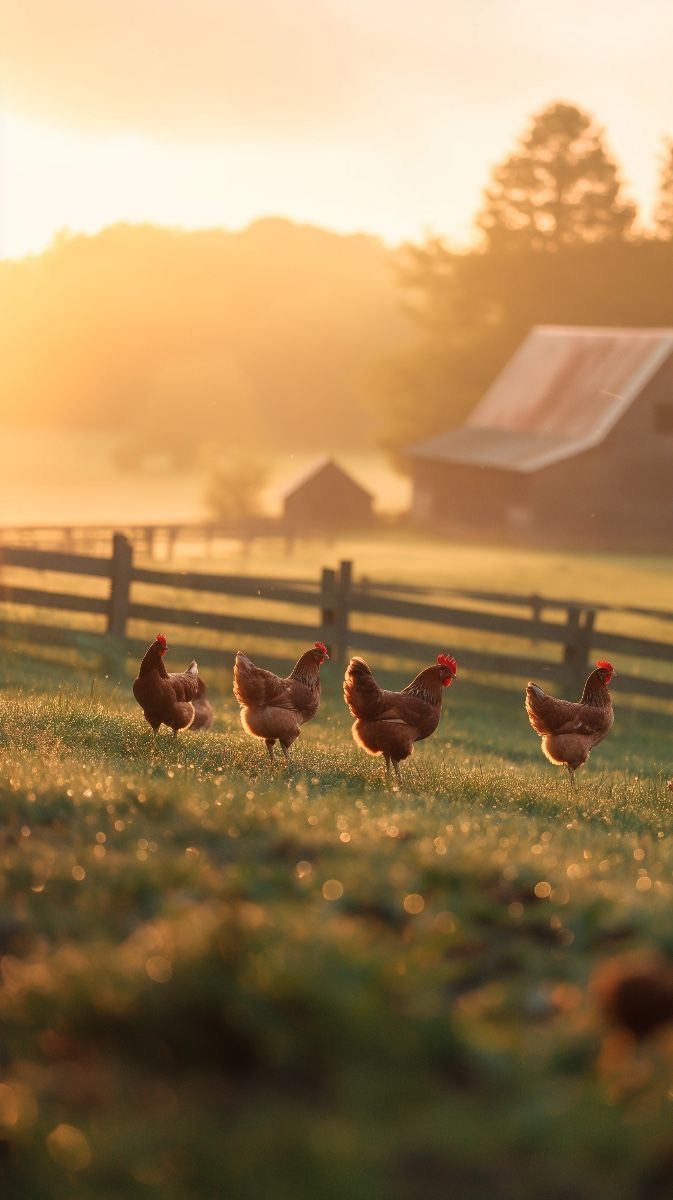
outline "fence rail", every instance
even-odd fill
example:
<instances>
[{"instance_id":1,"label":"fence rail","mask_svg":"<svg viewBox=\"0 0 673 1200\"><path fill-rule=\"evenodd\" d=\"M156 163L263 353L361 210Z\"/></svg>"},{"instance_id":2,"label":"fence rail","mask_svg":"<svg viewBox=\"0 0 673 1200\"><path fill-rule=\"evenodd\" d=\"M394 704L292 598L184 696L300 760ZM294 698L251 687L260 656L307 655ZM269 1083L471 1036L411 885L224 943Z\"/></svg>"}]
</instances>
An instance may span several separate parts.
<instances>
[{"instance_id":1,"label":"fence rail","mask_svg":"<svg viewBox=\"0 0 673 1200\"><path fill-rule=\"evenodd\" d=\"M673 613L642 609L622 609L530 595L475 591L445 591L443 603L437 588L426 589L354 580L350 562L342 562L338 570L325 567L314 581L238 576L135 566L131 541L117 532L109 557L10 546L0 547L0 632L38 643L79 644L103 649L122 648L135 656L150 640L130 625L177 627L181 634L170 642L176 660L195 651L188 634L199 630L198 656L211 663L230 662L232 651L222 646L223 635L297 643L324 639L337 666L342 666L350 652L371 652L391 660L410 660L420 665L448 644L468 673L507 677L534 676L559 682L576 691L596 654L621 656L642 662L673 663L673 640L633 637L605 626L616 612L635 613L661 623L673 619ZM31 579L29 587L6 578L12 568L108 581L107 595L88 595L79 590L50 590L42 579ZM673 699L673 670L669 681L620 670L620 691L639 696ZM269 607L269 616L195 608L193 595L249 600ZM91 615L99 622L94 631L66 623L49 624L40 616L17 617L9 608ZM461 645L459 631L496 640L487 646ZM166 591L185 594L185 605L164 599ZM291 620L279 617L277 605L293 610ZM381 618L381 627L372 629L372 618ZM485 611L478 603L502 611Z\"/></svg>"},{"instance_id":2,"label":"fence rail","mask_svg":"<svg viewBox=\"0 0 673 1200\"><path fill-rule=\"evenodd\" d=\"M33 525L0 526L0 545L44 549L73 554L90 554L108 550L120 527L136 551L144 553L151 559L170 561L179 550L180 556L209 554L222 542L236 541L249 550L256 541L270 539L284 543L289 553L302 532L279 516L268 515L225 521L185 521L144 524L129 522L113 526L108 523L95 523L60 525L43 524ZM303 530L303 536L311 535L311 530Z\"/></svg>"}]
</instances>

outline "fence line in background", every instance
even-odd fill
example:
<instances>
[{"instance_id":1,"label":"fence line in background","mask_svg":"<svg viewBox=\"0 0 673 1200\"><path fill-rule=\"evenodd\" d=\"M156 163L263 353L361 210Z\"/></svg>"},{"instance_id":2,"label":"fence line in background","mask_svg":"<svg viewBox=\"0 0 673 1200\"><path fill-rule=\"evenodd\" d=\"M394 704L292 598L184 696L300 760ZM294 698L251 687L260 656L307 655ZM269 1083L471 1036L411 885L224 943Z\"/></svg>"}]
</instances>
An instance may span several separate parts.
<instances>
[{"instance_id":1,"label":"fence line in background","mask_svg":"<svg viewBox=\"0 0 673 1200\"><path fill-rule=\"evenodd\" d=\"M171 561L179 549L180 555L196 555L200 557L211 555L219 542L232 540L240 543L243 552L249 551L256 541L270 539L284 543L287 553L291 554L296 542L315 535L324 541L324 530L298 529L279 516L257 516L226 521L161 522L149 524L129 522L113 526L107 523L76 525L36 525L0 526L0 546L46 549L61 553L87 555L109 552L115 533L121 531L132 544L134 551L142 553L152 560ZM381 524L389 526L392 521L381 518Z\"/></svg>"},{"instance_id":2,"label":"fence line in background","mask_svg":"<svg viewBox=\"0 0 673 1200\"><path fill-rule=\"evenodd\" d=\"M97 645L105 651L120 648L135 655L146 646L156 627L165 626L297 643L324 640L337 667L342 668L350 652L371 652L388 658L413 660L421 665L443 648L455 651L462 668L491 676L533 676L559 681L576 692L583 681L597 652L673 663L673 642L631 637L595 626L599 616L602 624L616 611L632 611L543 597L479 591L449 592L450 603L440 602L436 587L421 593L417 587L354 580L351 562L343 561L337 570L324 567L318 579L297 581L285 578L259 578L135 566L132 544L124 534L115 533L110 557L10 546L0 547L0 566L109 580L108 596L100 597L14 585L0 580L0 628L41 643ZM151 600L153 587L287 605L297 609L296 620L239 615L184 607ZM97 633L8 617L8 604L104 617L105 630ZM636 695L673 699L673 683L619 671L620 690ZM436 633L393 634L358 627L357 617L390 619L443 629L439 646ZM501 650L462 648L454 632L463 629L517 642ZM199 657L212 662L230 662L231 651L208 645L198 647ZM155 628L144 638L129 635L129 622L141 622ZM192 656L195 646L170 639L173 654ZM638 614L671 621L673 613L638 609ZM542 643L554 647L556 655L541 658L533 651ZM476 600L507 611L490 613L473 606ZM566 616L564 620L545 620L546 611ZM144 585L143 599L136 599L137 585ZM529 642L530 653L520 650L520 641Z\"/></svg>"}]
</instances>

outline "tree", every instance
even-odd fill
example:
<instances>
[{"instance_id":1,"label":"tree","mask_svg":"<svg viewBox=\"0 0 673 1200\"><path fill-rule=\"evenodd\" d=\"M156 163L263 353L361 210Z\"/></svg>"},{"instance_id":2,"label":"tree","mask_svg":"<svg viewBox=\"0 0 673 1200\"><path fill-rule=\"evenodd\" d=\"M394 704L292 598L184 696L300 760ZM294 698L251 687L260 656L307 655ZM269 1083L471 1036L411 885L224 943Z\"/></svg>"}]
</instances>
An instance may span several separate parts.
<instances>
[{"instance_id":1,"label":"tree","mask_svg":"<svg viewBox=\"0 0 673 1200\"><path fill-rule=\"evenodd\" d=\"M402 281L411 300L418 331L415 345L398 351L380 366L375 382L380 410L385 411L388 447L397 450L462 423L533 326L538 324L652 327L673 325L673 292L669 285L673 272L673 236L669 240L645 238L582 243L561 247L557 254L521 245L516 252L497 248L458 254L436 241L408 250L407 269Z\"/></svg>"},{"instance_id":2,"label":"tree","mask_svg":"<svg viewBox=\"0 0 673 1200\"><path fill-rule=\"evenodd\" d=\"M666 142L664 157L660 168L658 198L654 214L655 231L658 238L662 240L673 240L673 139Z\"/></svg>"},{"instance_id":3,"label":"tree","mask_svg":"<svg viewBox=\"0 0 673 1200\"><path fill-rule=\"evenodd\" d=\"M502 296L491 277L492 255L480 253L461 254L450 251L440 238L430 238L422 245L407 245L398 257L398 276L405 293L405 311L416 327L417 339L399 348L394 355L379 360L368 376L374 403L385 416L383 443L393 451L464 419L479 398L490 377L502 363L504 351L500 347L500 333L505 313L511 310L511 296L503 307ZM483 351L486 346L496 366Z\"/></svg>"},{"instance_id":4,"label":"tree","mask_svg":"<svg viewBox=\"0 0 673 1200\"><path fill-rule=\"evenodd\" d=\"M536 115L510 155L494 168L477 221L490 247L547 249L554 250L577 244L622 239L629 231L636 215L635 206L622 198L622 184L618 167L605 148L602 131L591 116L573 105L556 102Z\"/></svg>"},{"instance_id":5,"label":"tree","mask_svg":"<svg viewBox=\"0 0 673 1200\"><path fill-rule=\"evenodd\" d=\"M240 523L251 517L258 515L261 509L261 495L268 482L269 472L267 464L257 456L241 453L230 457L227 461L219 464L214 470L207 483L204 499L206 506L216 521Z\"/></svg>"}]
</instances>

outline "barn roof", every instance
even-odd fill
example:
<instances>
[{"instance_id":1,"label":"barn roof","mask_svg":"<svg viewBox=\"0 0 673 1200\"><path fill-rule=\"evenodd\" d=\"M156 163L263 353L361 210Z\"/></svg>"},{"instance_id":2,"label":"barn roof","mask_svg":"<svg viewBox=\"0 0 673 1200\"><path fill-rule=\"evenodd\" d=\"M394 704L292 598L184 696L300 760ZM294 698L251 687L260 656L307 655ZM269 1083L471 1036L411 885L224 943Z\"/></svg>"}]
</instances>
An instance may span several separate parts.
<instances>
[{"instance_id":1,"label":"barn roof","mask_svg":"<svg viewBox=\"0 0 673 1200\"><path fill-rule=\"evenodd\" d=\"M599 445L673 351L673 328L631 329L588 327L535 326L485 394L464 425L410 447L409 453L417 458L531 472Z\"/></svg>"},{"instance_id":2,"label":"barn roof","mask_svg":"<svg viewBox=\"0 0 673 1200\"><path fill-rule=\"evenodd\" d=\"M351 491L356 490L369 500L373 499L373 495L346 471L333 459L323 458L313 465L285 494L285 500L302 492L307 485L319 480L327 486L342 486L345 482Z\"/></svg>"}]
</instances>

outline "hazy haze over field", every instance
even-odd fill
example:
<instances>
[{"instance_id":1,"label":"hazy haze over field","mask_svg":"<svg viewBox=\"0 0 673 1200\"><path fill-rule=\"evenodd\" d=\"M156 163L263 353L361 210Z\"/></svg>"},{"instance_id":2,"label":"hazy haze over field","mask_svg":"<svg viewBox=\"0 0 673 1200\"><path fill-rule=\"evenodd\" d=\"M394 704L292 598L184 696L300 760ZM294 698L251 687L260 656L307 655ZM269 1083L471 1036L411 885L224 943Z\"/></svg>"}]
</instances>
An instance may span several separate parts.
<instances>
[{"instance_id":1,"label":"hazy haze over field","mask_svg":"<svg viewBox=\"0 0 673 1200\"><path fill-rule=\"evenodd\" d=\"M364 480L392 509L403 505L403 487L370 455L384 444L397 449L463 418L529 327L540 319L603 321L603 313L540 314L540 297L506 328L515 288L487 295L488 279L466 304L468 284L437 292L423 262L418 296L401 287L399 241L435 231L456 245L474 243L473 219L491 168L507 154L531 115L559 99L581 106L603 123L628 194L639 206L640 228L649 228L659 149L673 128L669 48L673 41L673 9L663 0L645 0L636 17L625 0L418 0L148 0L22 0L0 0L0 308L0 425L58 431L68 446L43 471L37 448L17 455L2 487L6 520L47 511L65 521L68 494L76 515L104 510L195 514L203 509L203 482L225 453L263 454L273 465L264 505L278 506L279 464L286 480L313 455L369 454ZM669 321L643 304L617 316L624 324ZM168 493L158 487L157 461L163 456ZM406 301L422 314L415 327L401 308ZM75 491L100 486L96 505Z\"/></svg>"},{"instance_id":2,"label":"hazy haze over field","mask_svg":"<svg viewBox=\"0 0 673 1200\"><path fill-rule=\"evenodd\" d=\"M673 38L673 11L666 0L646 0L636 15L627 0L544 0L367 0L172 0L168 6L145 0L92 4L86 0L0 0L4 176L1 253L15 255L42 248L60 227L91 231L121 219L192 227L240 225L273 212L347 231L367 229L392 241L419 236L427 226L464 240L490 165L504 154L528 113L556 98L567 98L595 112L607 128L635 196L647 211L655 182L657 153L663 135L673 132L670 48Z\"/></svg>"}]
</instances>

